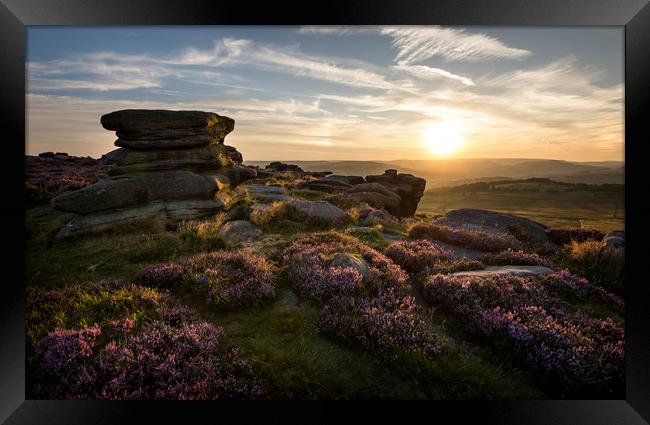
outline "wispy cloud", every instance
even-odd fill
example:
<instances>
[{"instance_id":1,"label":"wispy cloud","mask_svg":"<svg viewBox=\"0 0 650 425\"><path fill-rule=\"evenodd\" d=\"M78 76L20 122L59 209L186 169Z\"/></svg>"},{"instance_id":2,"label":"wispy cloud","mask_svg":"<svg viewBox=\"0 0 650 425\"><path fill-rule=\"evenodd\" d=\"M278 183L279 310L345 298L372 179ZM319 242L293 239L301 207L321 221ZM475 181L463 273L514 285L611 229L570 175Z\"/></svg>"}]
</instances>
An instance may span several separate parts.
<instances>
[{"instance_id":1,"label":"wispy cloud","mask_svg":"<svg viewBox=\"0 0 650 425\"><path fill-rule=\"evenodd\" d=\"M451 73L451 72L438 68L431 67L423 65L411 65L401 62L394 66L394 69L406 72L418 78L426 80L438 80L443 78L458 81L467 86L474 86L475 84L472 79Z\"/></svg>"},{"instance_id":2,"label":"wispy cloud","mask_svg":"<svg viewBox=\"0 0 650 425\"><path fill-rule=\"evenodd\" d=\"M448 61L475 61L495 59L520 59L532 54L528 50L510 47L499 40L484 34L474 34L468 33L463 29L446 28L435 26L428 26L424 27L381 27L380 32L385 35L392 37L392 44L397 50L396 62L417 63L438 55Z\"/></svg>"}]
</instances>

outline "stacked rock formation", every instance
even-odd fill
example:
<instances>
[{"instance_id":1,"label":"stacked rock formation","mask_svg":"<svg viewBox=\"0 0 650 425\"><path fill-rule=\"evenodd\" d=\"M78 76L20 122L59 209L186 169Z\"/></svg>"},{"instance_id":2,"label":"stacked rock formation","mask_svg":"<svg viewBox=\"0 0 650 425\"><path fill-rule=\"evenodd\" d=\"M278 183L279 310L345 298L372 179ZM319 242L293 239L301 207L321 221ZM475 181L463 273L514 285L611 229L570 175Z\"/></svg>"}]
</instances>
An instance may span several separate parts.
<instances>
[{"instance_id":1,"label":"stacked rock formation","mask_svg":"<svg viewBox=\"0 0 650 425\"><path fill-rule=\"evenodd\" d=\"M394 169L385 170L384 175L370 175L365 177L357 176L351 176L329 175L323 178L302 183L298 187L330 193L333 201L353 202L358 203L363 202L378 208L383 208L395 217L411 217L415 214L419 201L423 195L427 180L408 174L400 174Z\"/></svg>"},{"instance_id":2,"label":"stacked rock formation","mask_svg":"<svg viewBox=\"0 0 650 425\"><path fill-rule=\"evenodd\" d=\"M224 137L234 129L234 120L214 113L197 111L137 110L121 110L101 116L101 124L105 129L115 131L118 138L114 144L120 147L102 157L116 164L110 169L108 178L75 191L62 194L52 200L53 208L79 214L63 227L56 236L60 237L100 230L122 223L160 218L171 222L212 215L224 207L217 193L256 176L255 170L241 165L243 156L234 148L224 144Z\"/></svg>"}]
</instances>

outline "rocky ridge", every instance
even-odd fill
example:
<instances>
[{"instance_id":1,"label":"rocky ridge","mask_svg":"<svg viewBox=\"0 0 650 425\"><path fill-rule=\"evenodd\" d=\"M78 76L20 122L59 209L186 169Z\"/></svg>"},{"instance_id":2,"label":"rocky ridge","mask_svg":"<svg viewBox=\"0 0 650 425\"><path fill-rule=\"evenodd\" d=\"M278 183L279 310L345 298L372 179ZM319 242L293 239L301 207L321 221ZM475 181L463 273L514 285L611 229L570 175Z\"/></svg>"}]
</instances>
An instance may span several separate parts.
<instances>
[{"instance_id":1,"label":"rocky ridge","mask_svg":"<svg viewBox=\"0 0 650 425\"><path fill-rule=\"evenodd\" d=\"M105 129L115 131L118 138L114 144L120 147L102 158L115 164L109 171L109 177L77 190L61 194L52 199L51 203L54 208L79 215L66 224L56 236L62 237L102 230L120 224L157 218L170 223L185 219L205 217L220 211L224 205L219 196L219 192L226 191L244 181L256 176L256 170L242 165L242 155L234 148L224 144L224 137L234 129L234 120L211 112L192 111L142 110L133 109L116 111L102 116L100 122Z\"/></svg>"}]
</instances>

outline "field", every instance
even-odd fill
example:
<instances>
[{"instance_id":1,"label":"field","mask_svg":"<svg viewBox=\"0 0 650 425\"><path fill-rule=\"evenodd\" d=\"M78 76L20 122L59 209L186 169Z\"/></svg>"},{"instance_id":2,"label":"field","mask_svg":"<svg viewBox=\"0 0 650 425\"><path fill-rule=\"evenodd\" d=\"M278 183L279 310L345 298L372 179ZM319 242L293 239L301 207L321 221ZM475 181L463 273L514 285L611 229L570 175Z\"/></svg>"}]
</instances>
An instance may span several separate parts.
<instances>
[{"instance_id":1,"label":"field","mask_svg":"<svg viewBox=\"0 0 650 425\"><path fill-rule=\"evenodd\" d=\"M623 192L604 195L584 190L570 190L554 192L520 191L479 191L473 192L439 193L427 191L421 200L418 209L418 213L424 213L443 214L453 209L464 208L484 209L519 215L552 227L587 227L599 229L605 232L624 229L624 213Z\"/></svg>"}]
</instances>

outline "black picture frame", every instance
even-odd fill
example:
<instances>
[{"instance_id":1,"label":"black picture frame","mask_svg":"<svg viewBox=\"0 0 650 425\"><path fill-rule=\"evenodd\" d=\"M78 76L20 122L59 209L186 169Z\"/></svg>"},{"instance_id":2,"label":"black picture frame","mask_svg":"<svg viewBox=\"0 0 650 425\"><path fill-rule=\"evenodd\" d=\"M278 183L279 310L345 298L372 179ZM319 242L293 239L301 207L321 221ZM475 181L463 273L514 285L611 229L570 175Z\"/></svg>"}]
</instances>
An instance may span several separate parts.
<instances>
[{"instance_id":1,"label":"black picture frame","mask_svg":"<svg viewBox=\"0 0 650 425\"><path fill-rule=\"evenodd\" d=\"M141 403L97 401L47 401L25 400L24 294L24 262L19 247L24 238L24 212L23 208L24 154L19 144L25 139L25 76L26 26L38 25L232 25L365 24L511 25L521 26L608 25L625 26L625 224L627 236L626 257L626 400L555 400L438 402L405 406L389 403L364 406L344 419L369 421L373 418L399 418L403 421L415 411L432 420L450 417L454 422L470 420L502 424L641 424L650 422L650 297L644 273L644 242L650 238L648 195L645 185L648 177L649 127L650 119L645 115L650 97L650 5L647 0L612 1L608 0L511 0L489 1L454 0L434 1L329 1L325 3L280 4L197 0L143 1L113 0L0 0L0 112L6 123L2 128L3 151L4 199L0 206L5 244L1 257L3 279L0 314L0 420L7 424L58 424L123 423L158 420L191 423L196 415L205 415L213 421L225 420L224 414L236 415L238 422L299 420L306 423L339 421L341 417L336 405L308 404L306 409L296 409L295 405L261 403L253 407L230 403L215 404Z\"/></svg>"}]
</instances>

